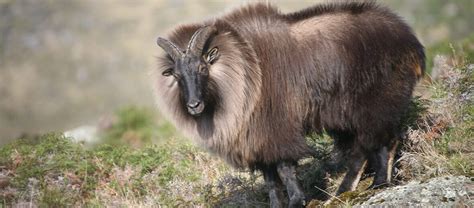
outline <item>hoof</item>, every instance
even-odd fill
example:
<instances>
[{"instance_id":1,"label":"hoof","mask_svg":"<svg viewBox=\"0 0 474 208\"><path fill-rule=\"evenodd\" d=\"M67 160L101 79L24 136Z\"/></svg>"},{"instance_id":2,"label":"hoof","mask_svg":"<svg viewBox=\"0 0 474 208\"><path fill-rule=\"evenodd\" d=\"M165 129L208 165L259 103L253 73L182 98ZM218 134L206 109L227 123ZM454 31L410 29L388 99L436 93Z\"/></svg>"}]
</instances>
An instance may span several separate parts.
<instances>
[{"instance_id":1,"label":"hoof","mask_svg":"<svg viewBox=\"0 0 474 208\"><path fill-rule=\"evenodd\" d=\"M289 202L288 207L291 208L297 208L304 207L306 204L305 199L303 195L294 195L296 196L292 196L289 200Z\"/></svg>"}]
</instances>

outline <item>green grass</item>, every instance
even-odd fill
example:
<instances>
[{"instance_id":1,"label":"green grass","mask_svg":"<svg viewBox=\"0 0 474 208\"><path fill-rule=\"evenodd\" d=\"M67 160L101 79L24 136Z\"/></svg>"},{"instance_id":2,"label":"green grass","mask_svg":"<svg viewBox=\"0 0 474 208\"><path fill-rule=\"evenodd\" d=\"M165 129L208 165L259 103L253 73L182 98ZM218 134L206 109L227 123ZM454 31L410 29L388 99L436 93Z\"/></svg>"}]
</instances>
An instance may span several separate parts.
<instances>
[{"instance_id":1,"label":"green grass","mask_svg":"<svg viewBox=\"0 0 474 208\"><path fill-rule=\"evenodd\" d=\"M103 145L94 149L87 149L78 144L72 142L60 134L48 134L37 137L27 137L19 139L10 144L0 148L1 165L12 171L10 184L18 190L16 199L1 199L10 202L17 200L26 200L20 196L28 196L31 191L32 181L37 181L35 188L41 193L36 202L41 205L58 207L84 203L88 204L89 199L93 201L97 190L105 189L122 197L126 196L138 200L148 195L156 195L156 203L173 204L178 198L167 194L170 190L179 188L169 184L175 180L185 181L189 183L197 183L194 191L202 189L198 181L205 177L199 169L212 168L225 172L227 168L224 164L217 162L210 162L209 156L187 143L181 141L171 140L160 146L155 145L139 149L134 149L124 146ZM198 161L193 161L194 158L204 159L208 162L206 167ZM126 177L121 177L120 172L128 172ZM100 203L108 204L106 200Z\"/></svg>"},{"instance_id":2,"label":"green grass","mask_svg":"<svg viewBox=\"0 0 474 208\"><path fill-rule=\"evenodd\" d=\"M157 120L152 110L147 108L142 108L134 106L128 106L120 109L116 112L117 120L110 128L102 134L102 141L107 144L118 146L126 145L136 147L140 147L152 143L165 140L172 137L177 137L176 132L173 126L167 122L162 120Z\"/></svg>"},{"instance_id":3,"label":"green grass","mask_svg":"<svg viewBox=\"0 0 474 208\"><path fill-rule=\"evenodd\" d=\"M234 172L220 160L203 151L178 135L170 124L153 116L152 110L136 107L126 107L116 112L117 120L112 126L101 133L103 143L95 147L86 147L82 144L73 142L59 133L53 133L36 136L25 136L0 148L0 165L6 169L10 180L9 187L15 188L13 196L0 193L0 200L6 205L24 202L29 202L46 207L83 206L116 206L115 201L121 206L149 206L153 205L186 206L221 204L239 204L229 199L238 198L252 190L256 180L247 173ZM262 189L257 187L255 197L261 197ZM230 185L232 188L224 188L223 184ZM130 135L136 135L131 140ZM265 201L261 199L255 201Z\"/></svg>"},{"instance_id":4,"label":"green grass","mask_svg":"<svg viewBox=\"0 0 474 208\"><path fill-rule=\"evenodd\" d=\"M467 65L454 69L462 77L455 81L455 85L450 87L446 85L442 86L445 91L449 95L448 99L456 101L449 106L452 113L450 116L453 123L441 137L440 139L435 142L435 146L440 152L448 158L450 166L454 173L462 175L474 176L474 166L473 162L474 156L474 141L472 140L474 137L474 106L472 98L474 97L472 94L474 83L474 69L469 69Z\"/></svg>"}]
</instances>

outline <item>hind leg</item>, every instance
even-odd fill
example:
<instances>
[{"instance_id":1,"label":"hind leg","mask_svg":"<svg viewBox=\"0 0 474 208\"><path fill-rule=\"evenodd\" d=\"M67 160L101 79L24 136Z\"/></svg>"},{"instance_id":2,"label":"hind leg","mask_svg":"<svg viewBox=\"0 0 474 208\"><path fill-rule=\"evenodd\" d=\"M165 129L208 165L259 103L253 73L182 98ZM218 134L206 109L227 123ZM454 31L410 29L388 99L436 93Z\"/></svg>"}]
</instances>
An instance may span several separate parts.
<instances>
[{"instance_id":1,"label":"hind leg","mask_svg":"<svg viewBox=\"0 0 474 208\"><path fill-rule=\"evenodd\" d=\"M396 150L399 141L395 141L390 144L382 147L370 153L369 160L374 169L376 173L372 184L369 188L379 188L391 184L391 179L393 167L393 163Z\"/></svg>"},{"instance_id":2,"label":"hind leg","mask_svg":"<svg viewBox=\"0 0 474 208\"><path fill-rule=\"evenodd\" d=\"M351 191L355 190L365 169L367 162L367 157L365 151L356 139L356 135L354 133L347 131L329 130L328 132L334 139L336 148L343 152L346 163L347 169L348 169L344 178L336 193L337 196L342 193L347 191Z\"/></svg>"},{"instance_id":3,"label":"hind leg","mask_svg":"<svg viewBox=\"0 0 474 208\"><path fill-rule=\"evenodd\" d=\"M288 208L289 207L303 207L305 204L304 198L304 194L300 188L296 177L296 163L295 163L282 162L278 164L277 169L278 174L280 177L284 185L286 186L289 198Z\"/></svg>"},{"instance_id":4,"label":"hind leg","mask_svg":"<svg viewBox=\"0 0 474 208\"><path fill-rule=\"evenodd\" d=\"M367 157L365 153L362 148L358 145L356 144L351 150L350 154L348 156L348 161L347 165L348 169L344 178L336 193L336 195L338 195L347 191L354 191L356 188L365 169L365 167L367 163Z\"/></svg>"}]
</instances>

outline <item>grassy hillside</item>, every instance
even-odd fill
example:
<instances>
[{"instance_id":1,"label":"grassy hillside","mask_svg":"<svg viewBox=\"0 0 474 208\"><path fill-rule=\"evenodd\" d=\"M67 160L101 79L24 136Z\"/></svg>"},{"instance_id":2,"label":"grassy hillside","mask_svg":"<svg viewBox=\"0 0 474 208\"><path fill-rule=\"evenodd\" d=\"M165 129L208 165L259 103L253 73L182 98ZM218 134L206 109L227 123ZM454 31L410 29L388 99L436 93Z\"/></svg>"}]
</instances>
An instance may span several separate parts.
<instances>
[{"instance_id":1,"label":"grassy hillside","mask_svg":"<svg viewBox=\"0 0 474 208\"><path fill-rule=\"evenodd\" d=\"M95 147L73 142L58 132L35 136L24 136L0 148L0 203L4 205L38 205L42 207L86 206L141 206L146 207L162 205L175 206L263 206L268 201L260 174L233 170L217 158L196 147L186 139L181 138L167 122L153 116L153 110L135 107L128 107L116 112L116 120L112 125L101 132L102 143ZM474 107L473 103L474 71L472 48L473 39L469 38L459 44L447 44L435 50L427 50L431 61L434 54L445 54L444 63L438 67L439 79L422 83L418 90L420 96L413 100L409 113L404 120L408 133L401 148L397 163L396 182L402 184L414 179L426 179L437 176L448 175L462 175L474 177ZM315 157L303 159L297 173L308 199L314 199L312 205L319 205L333 193L341 178L341 165L336 161L337 155L331 152L332 142L326 135L308 137L308 141L315 150ZM371 179L366 176L357 191L345 194L332 201L333 205L353 205L381 190L365 190Z\"/></svg>"}]
</instances>

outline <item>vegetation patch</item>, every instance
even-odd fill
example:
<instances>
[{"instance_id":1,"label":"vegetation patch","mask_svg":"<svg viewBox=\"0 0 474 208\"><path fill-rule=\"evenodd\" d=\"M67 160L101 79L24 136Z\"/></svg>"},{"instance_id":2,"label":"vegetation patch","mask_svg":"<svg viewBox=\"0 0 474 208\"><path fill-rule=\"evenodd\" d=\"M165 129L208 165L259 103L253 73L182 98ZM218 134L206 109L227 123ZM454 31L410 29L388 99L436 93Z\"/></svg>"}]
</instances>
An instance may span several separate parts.
<instances>
[{"instance_id":1,"label":"vegetation patch","mask_svg":"<svg viewBox=\"0 0 474 208\"><path fill-rule=\"evenodd\" d=\"M175 131L172 125L162 119L157 119L157 118L151 109L133 106L129 106L119 109L116 113L116 121L102 133L102 143L109 144L115 146L129 146L137 148L147 145L164 141L177 136Z\"/></svg>"},{"instance_id":2,"label":"vegetation patch","mask_svg":"<svg viewBox=\"0 0 474 208\"><path fill-rule=\"evenodd\" d=\"M136 107L127 107L117 111L115 124L101 132L102 144L91 148L74 142L59 132L36 136L24 136L0 148L0 202L7 206L16 205L20 206L32 204L47 207L94 206L141 206L145 207L161 205L174 206L191 206L202 205L211 206L217 204L233 206L241 206L245 204L261 204L266 198L261 178L248 172L241 172L233 170L217 158L203 151L187 140L182 139L174 130L169 123L154 118L150 109ZM132 140L126 135L137 135Z\"/></svg>"},{"instance_id":3,"label":"vegetation patch","mask_svg":"<svg viewBox=\"0 0 474 208\"><path fill-rule=\"evenodd\" d=\"M3 174L10 178L8 186L14 189L13 196L7 194L6 189L2 190L1 200L6 204L31 203L56 207L93 204L111 205L110 203L118 201L124 205L147 205L142 203L172 205L176 203L183 204L195 204L206 203L205 197L198 194L224 174L230 173L227 166L207 154L200 151L191 145L177 140L171 140L160 146L156 145L140 149L134 149L124 146L103 145L94 149L86 149L60 134L48 134L36 137L23 137L0 149L0 166L4 167ZM146 201L147 196L153 198Z\"/></svg>"}]
</instances>

